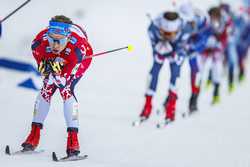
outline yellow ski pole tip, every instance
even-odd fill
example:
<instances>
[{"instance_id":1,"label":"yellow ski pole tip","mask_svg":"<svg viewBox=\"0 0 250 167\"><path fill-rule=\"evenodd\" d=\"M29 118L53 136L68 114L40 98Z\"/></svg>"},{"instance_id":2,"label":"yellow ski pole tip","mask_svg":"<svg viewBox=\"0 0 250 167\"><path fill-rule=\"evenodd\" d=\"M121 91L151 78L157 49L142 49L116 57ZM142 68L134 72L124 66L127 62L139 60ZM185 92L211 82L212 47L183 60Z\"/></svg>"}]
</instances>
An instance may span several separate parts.
<instances>
[{"instance_id":1,"label":"yellow ski pole tip","mask_svg":"<svg viewBox=\"0 0 250 167\"><path fill-rule=\"evenodd\" d=\"M127 48L129 52L133 51L134 49L133 45L128 45Z\"/></svg>"}]
</instances>

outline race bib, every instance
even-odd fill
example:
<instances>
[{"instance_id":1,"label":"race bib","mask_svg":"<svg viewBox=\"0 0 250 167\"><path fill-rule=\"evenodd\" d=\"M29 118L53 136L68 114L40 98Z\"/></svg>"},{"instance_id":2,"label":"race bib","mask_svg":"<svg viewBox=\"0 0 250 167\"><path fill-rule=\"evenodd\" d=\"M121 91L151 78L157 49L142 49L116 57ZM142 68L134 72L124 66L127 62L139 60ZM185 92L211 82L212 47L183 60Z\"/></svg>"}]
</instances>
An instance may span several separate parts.
<instances>
[{"instance_id":1,"label":"race bib","mask_svg":"<svg viewBox=\"0 0 250 167\"><path fill-rule=\"evenodd\" d=\"M155 50L161 55L165 55L170 53L174 50L173 49L169 42L158 42L156 46L155 45Z\"/></svg>"}]
</instances>

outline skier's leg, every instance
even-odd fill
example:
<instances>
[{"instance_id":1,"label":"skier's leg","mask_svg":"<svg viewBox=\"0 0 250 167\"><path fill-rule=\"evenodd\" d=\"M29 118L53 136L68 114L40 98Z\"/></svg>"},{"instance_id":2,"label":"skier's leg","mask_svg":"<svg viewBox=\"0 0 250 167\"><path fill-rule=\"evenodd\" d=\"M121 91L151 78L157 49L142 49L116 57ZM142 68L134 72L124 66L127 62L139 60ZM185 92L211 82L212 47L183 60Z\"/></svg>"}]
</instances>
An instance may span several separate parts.
<instances>
[{"instance_id":1,"label":"skier's leg","mask_svg":"<svg viewBox=\"0 0 250 167\"><path fill-rule=\"evenodd\" d=\"M44 81L44 84L42 88L37 97L35 104L34 113L33 112L32 128L30 132L30 133L25 141L22 145L22 146L24 149L25 150L33 150L38 146L40 138L40 130L42 129L44 121L49 111L50 106L50 102L51 98L54 93L56 89L55 85L54 84L50 85L46 82L48 81Z\"/></svg>"},{"instance_id":2,"label":"skier's leg","mask_svg":"<svg viewBox=\"0 0 250 167\"><path fill-rule=\"evenodd\" d=\"M79 122L78 113L79 115L78 107L78 103L74 93L74 89L76 84L77 84L80 79L80 76L79 78L73 79L69 81L67 85L63 88L60 88L60 93L64 101L64 115L67 127L68 136L67 141L67 147L66 151L68 155L69 156L74 155L78 155L80 152L80 148L78 140L78 134Z\"/></svg>"},{"instance_id":3,"label":"skier's leg","mask_svg":"<svg viewBox=\"0 0 250 167\"><path fill-rule=\"evenodd\" d=\"M70 127L72 128L67 128L68 135L67 140L67 147L66 152L68 156L71 156L80 154L80 147L78 139L78 128L74 128Z\"/></svg>"},{"instance_id":4,"label":"skier's leg","mask_svg":"<svg viewBox=\"0 0 250 167\"><path fill-rule=\"evenodd\" d=\"M201 81L202 65L201 55L198 53L193 53L193 56L192 54L189 60L189 63L191 71L191 83L192 93L189 102L189 111L191 112L196 111L198 110L197 106L197 102L200 90Z\"/></svg>"},{"instance_id":5,"label":"skier's leg","mask_svg":"<svg viewBox=\"0 0 250 167\"><path fill-rule=\"evenodd\" d=\"M247 54L248 49L247 45L243 44L241 44L237 46L238 58L238 62L239 74L238 78L239 76L239 81L243 81L245 77L245 68L244 61Z\"/></svg>"},{"instance_id":6,"label":"skier's leg","mask_svg":"<svg viewBox=\"0 0 250 167\"><path fill-rule=\"evenodd\" d=\"M142 111L140 115L140 116L142 119L146 119L150 116L152 109L152 99L157 88L159 73L162 67L165 58L158 55L155 55L154 57L154 61L148 77L148 82L147 80L148 85L147 88L148 86L145 96L145 103Z\"/></svg>"},{"instance_id":7,"label":"skier's leg","mask_svg":"<svg viewBox=\"0 0 250 167\"><path fill-rule=\"evenodd\" d=\"M192 93L195 94L199 94L201 81L200 72L200 67L199 65L200 61L199 63L200 56L197 54L194 55L190 57L189 62L190 67L191 71L191 83Z\"/></svg>"},{"instance_id":8,"label":"skier's leg","mask_svg":"<svg viewBox=\"0 0 250 167\"><path fill-rule=\"evenodd\" d=\"M206 79L206 89L207 89L211 86L212 82L212 74L211 65L212 61L211 54L209 50L205 50L201 55L201 63L199 67L199 69L200 67L202 71L201 74L202 72L201 76L203 77L206 69L207 71L208 69L208 75Z\"/></svg>"},{"instance_id":9,"label":"skier's leg","mask_svg":"<svg viewBox=\"0 0 250 167\"><path fill-rule=\"evenodd\" d=\"M229 42L229 43L226 49L226 54L228 61L227 60L229 71L228 80L228 84L229 92L232 92L234 89L234 74L237 61L237 55L236 46L235 42Z\"/></svg>"},{"instance_id":10,"label":"skier's leg","mask_svg":"<svg viewBox=\"0 0 250 167\"><path fill-rule=\"evenodd\" d=\"M250 46L250 22L248 22L245 26L241 33L241 36L240 41L237 47L237 49L239 57L239 62L238 64L240 69L239 72L239 80L242 81L244 80L245 76L245 61L248 55L249 55L248 53Z\"/></svg>"},{"instance_id":11,"label":"skier's leg","mask_svg":"<svg viewBox=\"0 0 250 167\"><path fill-rule=\"evenodd\" d=\"M31 129L31 130L28 136L25 141L26 142L23 142L21 146L24 148L22 149L26 151L33 150L38 146L40 139L40 131L43 127L44 126L40 123L38 123L32 122Z\"/></svg>"},{"instance_id":12,"label":"skier's leg","mask_svg":"<svg viewBox=\"0 0 250 167\"><path fill-rule=\"evenodd\" d=\"M220 100L220 86L223 70L223 57L222 52L218 52L220 51L216 52L215 52L213 56L212 73L212 78L214 86L214 88L212 104L215 104L219 102Z\"/></svg>"},{"instance_id":13,"label":"skier's leg","mask_svg":"<svg viewBox=\"0 0 250 167\"><path fill-rule=\"evenodd\" d=\"M78 110L78 103L76 99L74 98L76 97L71 96L71 97L65 100L64 103L64 115L67 127L69 127L78 128L79 126L78 113L79 115Z\"/></svg>"},{"instance_id":14,"label":"skier's leg","mask_svg":"<svg viewBox=\"0 0 250 167\"><path fill-rule=\"evenodd\" d=\"M170 82L170 86L167 98L164 105L165 107L165 113L166 111L165 119L167 120L174 121L175 119L175 112L176 106L177 94L178 80L180 76L180 71L182 63L183 62L178 63L174 61L172 63L170 60L170 69L171 73Z\"/></svg>"}]
</instances>

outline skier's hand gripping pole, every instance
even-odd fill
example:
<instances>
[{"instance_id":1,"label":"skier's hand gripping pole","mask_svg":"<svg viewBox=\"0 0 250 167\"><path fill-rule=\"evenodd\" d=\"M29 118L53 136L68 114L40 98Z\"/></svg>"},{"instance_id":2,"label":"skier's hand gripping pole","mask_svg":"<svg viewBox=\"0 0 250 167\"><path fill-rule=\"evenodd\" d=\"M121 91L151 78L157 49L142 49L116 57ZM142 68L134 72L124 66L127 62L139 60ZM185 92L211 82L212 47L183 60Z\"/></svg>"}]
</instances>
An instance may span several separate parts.
<instances>
[{"instance_id":1,"label":"skier's hand gripping pole","mask_svg":"<svg viewBox=\"0 0 250 167\"><path fill-rule=\"evenodd\" d=\"M26 0L26 1L14 10L6 16L1 20L0 19L0 23L2 23L6 20L11 16L14 14L23 7L28 4L31 0Z\"/></svg>"},{"instance_id":2,"label":"skier's hand gripping pole","mask_svg":"<svg viewBox=\"0 0 250 167\"><path fill-rule=\"evenodd\" d=\"M126 50L125 49L129 51L130 52L134 50L134 47L131 45L129 45L127 46L115 49L102 52L94 54L90 56L85 57L82 59L87 59L92 58L98 56L104 55L110 53L122 50Z\"/></svg>"}]
</instances>

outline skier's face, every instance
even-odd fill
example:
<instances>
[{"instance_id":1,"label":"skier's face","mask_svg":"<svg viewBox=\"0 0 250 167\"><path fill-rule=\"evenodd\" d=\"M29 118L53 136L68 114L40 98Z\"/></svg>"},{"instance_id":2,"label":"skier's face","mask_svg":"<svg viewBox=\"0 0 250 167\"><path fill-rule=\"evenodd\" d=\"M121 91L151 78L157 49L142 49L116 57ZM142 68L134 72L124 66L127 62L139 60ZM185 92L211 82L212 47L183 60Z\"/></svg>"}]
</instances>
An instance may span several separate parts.
<instances>
[{"instance_id":1,"label":"skier's face","mask_svg":"<svg viewBox=\"0 0 250 167\"><path fill-rule=\"evenodd\" d=\"M220 30L222 26L221 19L219 16L211 16L210 18L212 27L215 31L219 31Z\"/></svg>"},{"instance_id":2,"label":"skier's face","mask_svg":"<svg viewBox=\"0 0 250 167\"><path fill-rule=\"evenodd\" d=\"M166 40L171 41L175 39L177 35L178 31L169 32L165 31L162 29L160 29L160 33L162 37Z\"/></svg>"},{"instance_id":3,"label":"skier's face","mask_svg":"<svg viewBox=\"0 0 250 167\"><path fill-rule=\"evenodd\" d=\"M69 40L69 38L63 35L59 34L50 33L49 35L48 33L48 38L49 44L51 48L53 53L56 54L60 54L60 52L64 50Z\"/></svg>"}]
</instances>

